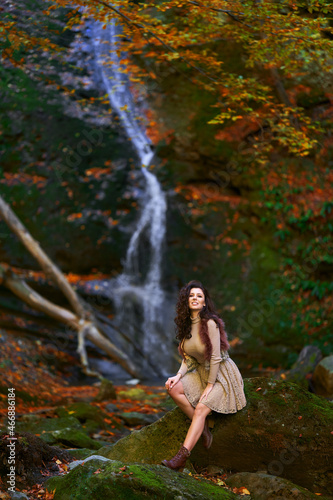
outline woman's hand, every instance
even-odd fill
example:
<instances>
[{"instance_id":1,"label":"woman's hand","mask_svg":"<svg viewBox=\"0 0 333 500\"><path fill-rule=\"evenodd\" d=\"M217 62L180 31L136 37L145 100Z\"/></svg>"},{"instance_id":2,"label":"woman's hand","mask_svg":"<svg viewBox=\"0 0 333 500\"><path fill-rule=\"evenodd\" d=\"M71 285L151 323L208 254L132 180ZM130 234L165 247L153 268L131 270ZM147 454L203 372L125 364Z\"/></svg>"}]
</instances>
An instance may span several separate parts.
<instances>
[{"instance_id":1,"label":"woman's hand","mask_svg":"<svg viewBox=\"0 0 333 500\"><path fill-rule=\"evenodd\" d=\"M207 385L200 398L199 402L203 403L207 398L209 394L213 388L214 384L207 384Z\"/></svg>"},{"instance_id":2,"label":"woman's hand","mask_svg":"<svg viewBox=\"0 0 333 500\"><path fill-rule=\"evenodd\" d=\"M169 391L178 383L181 377L181 375L179 372L176 376L168 378L168 379L165 384L166 389Z\"/></svg>"}]
</instances>

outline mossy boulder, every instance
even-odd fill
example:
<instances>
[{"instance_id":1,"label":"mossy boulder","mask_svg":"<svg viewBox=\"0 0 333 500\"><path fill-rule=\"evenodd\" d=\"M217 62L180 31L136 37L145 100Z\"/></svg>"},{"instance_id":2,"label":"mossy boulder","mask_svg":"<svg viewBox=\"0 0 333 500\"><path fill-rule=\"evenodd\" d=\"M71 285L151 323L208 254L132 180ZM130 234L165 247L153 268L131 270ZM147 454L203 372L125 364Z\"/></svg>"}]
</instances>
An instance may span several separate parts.
<instances>
[{"instance_id":1,"label":"mossy boulder","mask_svg":"<svg viewBox=\"0 0 333 500\"><path fill-rule=\"evenodd\" d=\"M204 480L198 481L185 472L177 473L160 465L146 464L138 464L126 465L122 462L113 460L107 462L97 459L93 459L75 468L66 476L50 478L46 484L48 491L55 491L54 500L97 500L114 497L118 500L162 499L167 500L173 500L178 499L187 500L235 499L239 497L230 491Z\"/></svg>"},{"instance_id":2,"label":"mossy boulder","mask_svg":"<svg viewBox=\"0 0 333 500\"><path fill-rule=\"evenodd\" d=\"M296 485L289 480L268 474L262 473L256 473L242 472L231 475L226 481L227 486L239 488L245 486L250 493L252 498L256 500L268 500L277 499L290 500L294 499L301 500L309 500L318 498L315 494L306 489ZM321 499L328 498L322 496Z\"/></svg>"},{"instance_id":3,"label":"mossy boulder","mask_svg":"<svg viewBox=\"0 0 333 500\"><path fill-rule=\"evenodd\" d=\"M80 423L76 418L72 416L68 416L59 418L39 418L33 414L30 419L25 419L17 423L17 427L18 431L22 431L31 432L35 434L40 434L43 438L43 434L52 432L58 430L68 429L77 430L82 430L82 427Z\"/></svg>"},{"instance_id":4,"label":"mossy boulder","mask_svg":"<svg viewBox=\"0 0 333 500\"><path fill-rule=\"evenodd\" d=\"M108 414L104 412L98 407L88 403L83 403L74 403L67 406L59 407L55 410L56 414L63 418L70 416L73 417L79 421L85 431L89 434L98 430L99 429L108 429L110 420L112 420L112 425L116 428L120 428L121 426L117 420L113 420Z\"/></svg>"},{"instance_id":5,"label":"mossy boulder","mask_svg":"<svg viewBox=\"0 0 333 500\"><path fill-rule=\"evenodd\" d=\"M293 383L258 377L244 380L247 406L235 414L222 415L214 413L212 418L214 439L210 450L205 450L200 439L191 453L191 461L198 466L216 465L228 470L256 472L264 469L272 475L279 475L313 491L324 493L328 485L331 469L329 463L332 448L333 412L331 403L310 393ZM141 429L120 440L111 447L101 448L99 454L114 460L120 460L129 463L161 463L162 459L169 458L178 451L180 445L184 440L189 424L187 417L178 408L169 412L157 422Z\"/></svg>"},{"instance_id":6,"label":"mossy boulder","mask_svg":"<svg viewBox=\"0 0 333 500\"><path fill-rule=\"evenodd\" d=\"M100 428L101 424L88 418L82 426L78 419L61 409L60 414L67 415L57 418L37 418L37 416L32 416L17 423L17 430L34 433L49 445L57 445L73 446L79 448L88 448L92 450L96 450L103 446L106 442L99 442L90 438L88 434Z\"/></svg>"},{"instance_id":7,"label":"mossy boulder","mask_svg":"<svg viewBox=\"0 0 333 500\"><path fill-rule=\"evenodd\" d=\"M56 430L49 433L46 433L40 436L44 440L49 444L56 444L54 443L62 444L68 446L73 446L79 448L89 448L92 450L96 450L102 447L106 442L99 442L92 439L86 434L84 432L77 430L73 430L68 428L66 429Z\"/></svg>"},{"instance_id":8,"label":"mossy boulder","mask_svg":"<svg viewBox=\"0 0 333 500\"><path fill-rule=\"evenodd\" d=\"M67 449L67 452L76 460L81 460L91 455L91 449L87 448L79 448L81 449L74 448L70 448L72 449Z\"/></svg>"},{"instance_id":9,"label":"mossy boulder","mask_svg":"<svg viewBox=\"0 0 333 500\"><path fill-rule=\"evenodd\" d=\"M94 399L94 401L99 402L101 402L107 400L113 400L117 399L117 395L113 384L110 380L103 378L100 385L98 394L97 395Z\"/></svg>"},{"instance_id":10,"label":"mossy boulder","mask_svg":"<svg viewBox=\"0 0 333 500\"><path fill-rule=\"evenodd\" d=\"M98 407L88 403L80 402L78 403L74 403L70 405L66 406L59 407L55 410L57 415L60 417L72 416L79 420L81 423L85 423L88 420L94 420L99 422L103 425L104 419L107 415L102 412Z\"/></svg>"},{"instance_id":11,"label":"mossy boulder","mask_svg":"<svg viewBox=\"0 0 333 500\"><path fill-rule=\"evenodd\" d=\"M142 425L147 425L152 423L159 419L158 418L156 414L147 414L136 412L124 412L119 414L119 417L123 420L124 420L126 424L131 426Z\"/></svg>"}]
</instances>

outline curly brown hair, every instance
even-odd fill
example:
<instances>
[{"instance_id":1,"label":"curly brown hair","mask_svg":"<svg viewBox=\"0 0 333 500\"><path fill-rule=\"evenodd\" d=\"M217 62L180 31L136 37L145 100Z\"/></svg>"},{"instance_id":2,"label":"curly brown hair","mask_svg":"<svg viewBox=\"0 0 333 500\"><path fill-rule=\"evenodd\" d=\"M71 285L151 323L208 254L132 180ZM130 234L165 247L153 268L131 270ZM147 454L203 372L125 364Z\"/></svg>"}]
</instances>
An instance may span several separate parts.
<instances>
[{"instance_id":1,"label":"curly brown hair","mask_svg":"<svg viewBox=\"0 0 333 500\"><path fill-rule=\"evenodd\" d=\"M181 288L176 306L176 316L174 319L176 326L176 339L180 341L181 345L182 340L191 338L191 329L192 325L191 321L189 305L188 306L189 296L192 288L199 288L203 291L205 298L205 305L199 313L200 318L204 320L201 327L204 337L207 332L207 320L212 319L219 325L221 344L221 349L228 350L230 346L227 339L227 334L225 331L225 326L223 320L219 317L214 304L207 289L203 286L201 282L196 280L192 280Z\"/></svg>"}]
</instances>

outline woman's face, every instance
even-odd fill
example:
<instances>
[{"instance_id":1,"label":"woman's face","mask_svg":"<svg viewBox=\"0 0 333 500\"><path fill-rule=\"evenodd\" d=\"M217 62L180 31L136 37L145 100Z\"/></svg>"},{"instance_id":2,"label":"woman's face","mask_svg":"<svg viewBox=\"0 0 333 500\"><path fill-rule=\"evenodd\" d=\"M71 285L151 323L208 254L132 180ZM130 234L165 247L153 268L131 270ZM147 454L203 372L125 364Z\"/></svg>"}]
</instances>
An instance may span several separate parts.
<instances>
[{"instance_id":1,"label":"woman's face","mask_svg":"<svg viewBox=\"0 0 333 500\"><path fill-rule=\"evenodd\" d=\"M190 310L200 311L203 307L205 304L205 299L204 292L199 288L192 288L190 291L188 303Z\"/></svg>"}]
</instances>

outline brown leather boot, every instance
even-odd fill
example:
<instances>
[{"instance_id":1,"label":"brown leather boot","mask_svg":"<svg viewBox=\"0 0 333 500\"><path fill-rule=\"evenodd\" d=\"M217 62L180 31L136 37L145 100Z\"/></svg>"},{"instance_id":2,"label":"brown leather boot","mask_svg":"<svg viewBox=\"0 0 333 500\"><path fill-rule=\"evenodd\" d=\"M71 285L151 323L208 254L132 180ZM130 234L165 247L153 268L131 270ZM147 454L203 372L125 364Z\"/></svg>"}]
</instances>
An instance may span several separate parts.
<instances>
[{"instance_id":1,"label":"brown leather boot","mask_svg":"<svg viewBox=\"0 0 333 500\"><path fill-rule=\"evenodd\" d=\"M164 460L162 461L162 465L174 470L178 470L182 471L183 470L186 463L186 461L191 452L186 448L182 445L181 447L175 456L169 460Z\"/></svg>"},{"instance_id":2,"label":"brown leather boot","mask_svg":"<svg viewBox=\"0 0 333 500\"><path fill-rule=\"evenodd\" d=\"M209 449L211 445L213 440L213 436L209 429L208 422L206 419L204 429L202 434L203 442L203 446L207 449Z\"/></svg>"}]
</instances>

